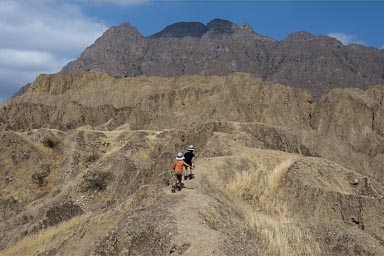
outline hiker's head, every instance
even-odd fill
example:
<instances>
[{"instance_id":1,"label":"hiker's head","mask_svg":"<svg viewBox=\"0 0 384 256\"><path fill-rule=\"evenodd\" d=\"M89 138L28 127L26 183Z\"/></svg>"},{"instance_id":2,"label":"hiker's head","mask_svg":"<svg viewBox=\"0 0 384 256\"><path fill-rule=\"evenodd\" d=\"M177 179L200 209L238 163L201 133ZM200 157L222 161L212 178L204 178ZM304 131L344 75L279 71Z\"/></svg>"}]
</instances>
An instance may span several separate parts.
<instances>
[{"instance_id":1,"label":"hiker's head","mask_svg":"<svg viewBox=\"0 0 384 256\"><path fill-rule=\"evenodd\" d=\"M180 152L179 152L176 157L176 160L183 160L184 158L183 154Z\"/></svg>"},{"instance_id":2,"label":"hiker's head","mask_svg":"<svg viewBox=\"0 0 384 256\"><path fill-rule=\"evenodd\" d=\"M188 151L194 151L194 146L193 145L189 145L188 147Z\"/></svg>"}]
</instances>

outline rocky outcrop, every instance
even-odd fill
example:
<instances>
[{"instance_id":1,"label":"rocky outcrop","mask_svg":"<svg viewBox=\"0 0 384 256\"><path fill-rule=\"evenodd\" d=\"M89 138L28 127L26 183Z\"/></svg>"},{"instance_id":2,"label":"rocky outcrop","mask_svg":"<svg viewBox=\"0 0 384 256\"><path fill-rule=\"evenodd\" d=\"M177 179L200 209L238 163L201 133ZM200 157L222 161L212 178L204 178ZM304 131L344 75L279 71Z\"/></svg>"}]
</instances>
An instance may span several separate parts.
<instances>
[{"instance_id":1,"label":"rocky outcrop","mask_svg":"<svg viewBox=\"0 0 384 256\"><path fill-rule=\"evenodd\" d=\"M167 26L166 28L159 32L151 36L151 38L170 37L180 38L188 36L193 37L200 37L207 31L207 27L203 24L198 22L180 22Z\"/></svg>"},{"instance_id":2,"label":"rocky outcrop","mask_svg":"<svg viewBox=\"0 0 384 256\"><path fill-rule=\"evenodd\" d=\"M245 72L270 81L309 90L315 97L319 97L333 88L340 87L352 87L365 88L369 85L382 84L384 80L384 51L370 47L353 44L345 46L335 39L325 36L319 36L304 32L293 33L280 41L256 34L246 22L241 27L227 20L215 19L206 25L196 22L181 22L170 25L160 32L148 37L144 37L133 27L127 23L112 27L106 32L81 54L80 58L68 64L61 71L65 73L77 73L87 71L101 71L113 75L127 77L144 75L155 76L206 75L228 75L234 72Z\"/></svg>"},{"instance_id":3,"label":"rocky outcrop","mask_svg":"<svg viewBox=\"0 0 384 256\"><path fill-rule=\"evenodd\" d=\"M73 202L65 202L63 204L51 207L46 213L46 219L42 222L45 227L59 224L59 223L63 222L83 213L83 211L79 205L73 204Z\"/></svg>"},{"instance_id":4,"label":"rocky outcrop","mask_svg":"<svg viewBox=\"0 0 384 256\"><path fill-rule=\"evenodd\" d=\"M372 174L382 180L382 171L384 167L384 155L383 116L384 110L383 106L384 94L383 86L376 86L364 91L357 89L351 89L345 90L337 89L332 91L323 98L317 105L311 119L312 125L318 139L312 141L311 148L315 148L319 154L331 160L344 159L342 164L350 168L366 174ZM371 159L368 162L361 160L367 156ZM366 173L366 169L375 170L374 173ZM342 148L349 148L349 151L343 151Z\"/></svg>"},{"instance_id":5,"label":"rocky outcrop","mask_svg":"<svg viewBox=\"0 0 384 256\"><path fill-rule=\"evenodd\" d=\"M6 197L4 198L0 198L0 222L4 222L11 217L18 214L23 211L23 207L21 203L19 202L17 196L16 198L12 197Z\"/></svg>"}]
</instances>

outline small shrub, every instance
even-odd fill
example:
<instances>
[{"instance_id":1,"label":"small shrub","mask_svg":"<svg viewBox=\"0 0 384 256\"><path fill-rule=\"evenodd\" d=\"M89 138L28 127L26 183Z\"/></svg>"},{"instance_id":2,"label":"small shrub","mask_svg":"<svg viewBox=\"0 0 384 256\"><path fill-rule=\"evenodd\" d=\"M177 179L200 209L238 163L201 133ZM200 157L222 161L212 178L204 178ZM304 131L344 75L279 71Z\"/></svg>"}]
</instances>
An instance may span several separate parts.
<instances>
[{"instance_id":1,"label":"small shrub","mask_svg":"<svg viewBox=\"0 0 384 256\"><path fill-rule=\"evenodd\" d=\"M42 144L47 147L52 148L56 147L58 143L58 141L53 138L49 137L45 137L42 141Z\"/></svg>"},{"instance_id":2,"label":"small shrub","mask_svg":"<svg viewBox=\"0 0 384 256\"><path fill-rule=\"evenodd\" d=\"M89 155L85 160L88 164L89 163L97 161L100 157L98 154L91 154L93 155Z\"/></svg>"},{"instance_id":3,"label":"small shrub","mask_svg":"<svg viewBox=\"0 0 384 256\"><path fill-rule=\"evenodd\" d=\"M43 186L45 181L45 179L49 174L50 173L44 171L42 172L36 172L32 174L32 178L33 182L37 183L39 186Z\"/></svg>"},{"instance_id":4,"label":"small shrub","mask_svg":"<svg viewBox=\"0 0 384 256\"><path fill-rule=\"evenodd\" d=\"M89 191L95 191L97 192L102 191L106 189L109 181L113 179L112 173L108 171L97 171L91 170L93 171L88 171L83 177L83 181L81 185L81 190L82 192Z\"/></svg>"}]
</instances>

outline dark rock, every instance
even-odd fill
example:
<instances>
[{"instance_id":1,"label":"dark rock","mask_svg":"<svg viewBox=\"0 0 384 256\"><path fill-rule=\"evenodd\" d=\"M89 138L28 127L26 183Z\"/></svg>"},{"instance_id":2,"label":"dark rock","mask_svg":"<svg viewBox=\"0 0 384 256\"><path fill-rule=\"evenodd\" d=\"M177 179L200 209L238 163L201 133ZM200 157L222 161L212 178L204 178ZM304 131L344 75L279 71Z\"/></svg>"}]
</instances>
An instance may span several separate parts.
<instances>
[{"instance_id":1,"label":"dark rock","mask_svg":"<svg viewBox=\"0 0 384 256\"><path fill-rule=\"evenodd\" d=\"M64 202L66 203L49 208L47 212L46 213L46 219L44 219L43 223L43 227L47 227L51 226L56 225L62 222L70 219L75 216L83 214L83 210L81 209L79 205L77 205L72 202Z\"/></svg>"},{"instance_id":2,"label":"dark rock","mask_svg":"<svg viewBox=\"0 0 384 256\"><path fill-rule=\"evenodd\" d=\"M22 212L24 209L23 205L20 202L17 198L11 197L0 197L0 221L3 221L15 216L16 215Z\"/></svg>"},{"instance_id":3,"label":"dark rock","mask_svg":"<svg viewBox=\"0 0 384 256\"><path fill-rule=\"evenodd\" d=\"M168 26L163 30L151 36L150 37L150 38L171 37L179 38L188 36L195 37L200 37L207 31L207 27L202 23L198 22L180 22Z\"/></svg>"},{"instance_id":4,"label":"dark rock","mask_svg":"<svg viewBox=\"0 0 384 256\"><path fill-rule=\"evenodd\" d=\"M236 29L240 28L239 27L233 23L229 21L220 19L215 19L210 22L207 25L208 32L213 32L217 34L232 34L235 30Z\"/></svg>"}]
</instances>

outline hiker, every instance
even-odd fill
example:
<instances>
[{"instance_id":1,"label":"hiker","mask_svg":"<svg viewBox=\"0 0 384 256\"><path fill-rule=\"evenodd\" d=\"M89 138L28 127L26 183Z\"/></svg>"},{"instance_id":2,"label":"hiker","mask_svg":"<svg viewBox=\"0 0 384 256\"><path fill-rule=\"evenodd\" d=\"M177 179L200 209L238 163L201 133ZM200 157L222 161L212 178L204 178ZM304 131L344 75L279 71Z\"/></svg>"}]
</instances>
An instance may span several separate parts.
<instances>
[{"instance_id":1,"label":"hiker","mask_svg":"<svg viewBox=\"0 0 384 256\"><path fill-rule=\"evenodd\" d=\"M173 165L173 169L174 169L176 173L175 174L179 184L183 185L182 181L181 183L182 178L183 168L185 166L192 168L192 166L188 164L184 161L184 157L182 153L180 152L179 152L176 157L176 160Z\"/></svg>"},{"instance_id":2,"label":"hiker","mask_svg":"<svg viewBox=\"0 0 384 256\"><path fill-rule=\"evenodd\" d=\"M194 155L193 150L194 152L194 147L193 145L189 145L187 151L184 155L184 161L190 166L186 166L186 172L184 176L184 180L191 179L195 178L194 177L194 174L192 174L192 170L194 167L193 158L194 160Z\"/></svg>"}]
</instances>

